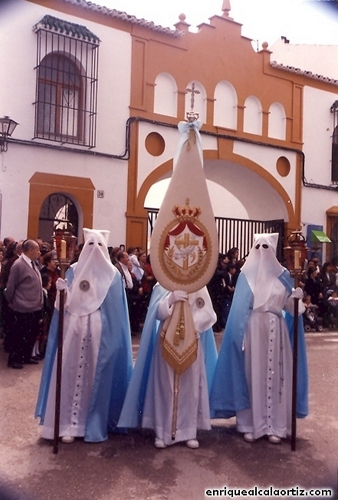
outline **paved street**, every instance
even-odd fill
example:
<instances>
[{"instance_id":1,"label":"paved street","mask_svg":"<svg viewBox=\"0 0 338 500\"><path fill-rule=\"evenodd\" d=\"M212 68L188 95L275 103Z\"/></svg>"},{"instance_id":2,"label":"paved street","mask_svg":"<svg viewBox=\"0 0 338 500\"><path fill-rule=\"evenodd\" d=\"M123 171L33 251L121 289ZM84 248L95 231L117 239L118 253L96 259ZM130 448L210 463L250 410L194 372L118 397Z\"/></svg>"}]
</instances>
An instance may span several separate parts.
<instances>
[{"instance_id":1,"label":"paved street","mask_svg":"<svg viewBox=\"0 0 338 500\"><path fill-rule=\"evenodd\" d=\"M213 431L199 433L200 446L199 450L192 450L181 444L162 450L155 450L151 431L134 431L126 435L111 435L107 442L96 444L89 444L79 440L70 445L61 444L57 456L52 453L51 443L41 439L39 426L33 415L42 364L25 366L23 370L7 369L5 352L0 351L0 376L1 426L0 469L1 485L12 493L11 500L79 500L160 499L187 500L209 498L210 494L205 495L205 490L219 488L218 497L231 498L236 492L225 495L225 488L251 488L250 498L271 498L261 496L253 490L255 485L265 490L270 486L287 489L294 488L293 493L282 492L282 497L291 499L296 487L308 489L331 488L335 490L333 498L337 498L338 412L338 333L326 331L322 333L307 333L307 340L310 377L310 415L297 423L298 436L296 452L291 451L289 441L274 446L264 438L253 444L245 443L240 435L236 433L234 419L227 421L213 421ZM328 498L324 493L316 496L305 495L301 498ZM138 339L133 339L135 357L137 353ZM219 345L221 335L216 333L216 339ZM235 498L246 498L238 493ZM0 493L1 500L7 497Z\"/></svg>"}]
</instances>

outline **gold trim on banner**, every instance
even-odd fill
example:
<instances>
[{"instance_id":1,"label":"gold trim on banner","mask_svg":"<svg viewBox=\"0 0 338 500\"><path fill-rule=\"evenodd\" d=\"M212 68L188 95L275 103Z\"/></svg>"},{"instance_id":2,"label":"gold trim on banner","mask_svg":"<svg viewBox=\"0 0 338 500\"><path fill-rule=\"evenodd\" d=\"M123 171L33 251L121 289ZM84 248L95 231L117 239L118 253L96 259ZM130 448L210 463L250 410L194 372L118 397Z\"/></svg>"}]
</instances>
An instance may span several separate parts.
<instances>
[{"instance_id":1,"label":"gold trim on banner","mask_svg":"<svg viewBox=\"0 0 338 500\"><path fill-rule=\"evenodd\" d=\"M161 268L164 273L170 280L178 285L185 285L194 283L201 278L208 268L212 254L212 243L210 235L207 229L202 222L196 219L201 213L200 207L190 208L188 199L185 207L174 206L172 211L176 214L176 218L167 224L161 235L159 242L159 250L158 255ZM203 235L191 238L188 230L178 235L175 239L174 245L168 246L167 241L172 231L179 226L183 222L188 222L194 225ZM182 265L176 263L177 255L184 256ZM206 243L204 247L203 239Z\"/></svg>"},{"instance_id":2,"label":"gold trim on banner","mask_svg":"<svg viewBox=\"0 0 338 500\"><path fill-rule=\"evenodd\" d=\"M178 302L174 304L172 314L165 321L161 333L161 337L162 355L164 359L175 372L180 375L193 364L197 358L198 342L198 335L195 329L189 302Z\"/></svg>"}]
</instances>

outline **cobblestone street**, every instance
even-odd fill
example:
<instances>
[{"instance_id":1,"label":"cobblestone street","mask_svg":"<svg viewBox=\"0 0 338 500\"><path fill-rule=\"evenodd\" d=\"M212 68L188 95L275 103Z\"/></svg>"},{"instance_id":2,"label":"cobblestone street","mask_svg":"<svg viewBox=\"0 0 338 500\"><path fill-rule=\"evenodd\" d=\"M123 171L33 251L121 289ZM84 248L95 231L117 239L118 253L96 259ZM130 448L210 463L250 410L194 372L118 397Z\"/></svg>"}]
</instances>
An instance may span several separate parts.
<instances>
[{"instance_id":1,"label":"cobblestone street","mask_svg":"<svg viewBox=\"0 0 338 500\"><path fill-rule=\"evenodd\" d=\"M337 383L338 379L338 334L334 332L308 333L307 339L310 381L310 415L297 423L297 451L290 451L290 440L276 446L263 438L254 444L245 443L240 435L236 432L234 419L213 421L213 431L199 433L200 449L190 450L183 443L160 451L153 447L153 435L151 431L133 431L125 435L111 435L107 442L96 444L85 443L80 439L71 445L60 444L58 455L53 455L51 443L41 439L38 421L34 419L34 409L41 371L41 364L25 366L24 370L7 369L5 352L1 351L0 356L1 385L0 394L2 407L1 422L0 474L2 486L12 493L11 499L20 500L110 500L143 498L151 500L168 499L201 499L209 497L208 489L268 487L281 488L301 488L318 490L328 488L336 490L337 485L338 415ZM133 337L135 357L140 339ZM307 498L329 498L322 494ZM263 498L257 494L252 493L249 498ZM216 334L218 345L222 334ZM292 493L282 498L293 498ZM222 491L218 495L228 498Z\"/></svg>"}]
</instances>

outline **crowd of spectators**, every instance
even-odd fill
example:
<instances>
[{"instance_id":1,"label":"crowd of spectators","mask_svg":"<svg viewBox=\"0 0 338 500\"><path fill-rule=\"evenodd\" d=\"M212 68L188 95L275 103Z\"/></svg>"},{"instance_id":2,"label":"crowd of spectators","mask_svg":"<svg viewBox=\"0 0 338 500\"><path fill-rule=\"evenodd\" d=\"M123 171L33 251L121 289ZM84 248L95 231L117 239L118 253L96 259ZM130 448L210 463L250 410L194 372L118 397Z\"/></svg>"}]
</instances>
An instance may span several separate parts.
<instances>
[{"instance_id":1,"label":"crowd of spectators","mask_svg":"<svg viewBox=\"0 0 338 500\"><path fill-rule=\"evenodd\" d=\"M301 280L300 285L303 289L304 293L303 301L306 306L306 310L304 314L305 323L310 325L311 320L315 329L320 325L327 328L338 328L338 303L337 299L338 285L338 268L333 261L327 261L321 266L317 257L307 262L305 273Z\"/></svg>"},{"instance_id":2,"label":"crowd of spectators","mask_svg":"<svg viewBox=\"0 0 338 500\"><path fill-rule=\"evenodd\" d=\"M1 265L0 270L0 334L3 339L3 346L8 355L8 366L15 368L22 368L24 364L36 364L44 357L47 341L47 337L56 297L56 288L55 283L59 276L58 261L51 243L40 240L15 241L13 237L6 237L0 244ZM20 257L30 263L32 267L26 276L20 267ZM32 327L34 331L29 333L29 326L33 320Z\"/></svg>"},{"instance_id":3,"label":"crowd of spectators","mask_svg":"<svg viewBox=\"0 0 338 500\"><path fill-rule=\"evenodd\" d=\"M307 261L305 271L300 281L300 285L304 292L304 296L303 301L306 307L304 315L304 324L308 326L308 330L313 329L320 330L324 327L333 329L338 328L338 267L335 262L327 261L320 265L318 257ZM238 276L245 261L244 259L239 259L239 253L237 247L231 249L225 254L220 254L215 272L208 286L209 293L213 302L213 306L217 316L217 320L213 327L215 332L219 332L224 329L227 321Z\"/></svg>"},{"instance_id":4,"label":"crowd of spectators","mask_svg":"<svg viewBox=\"0 0 338 500\"><path fill-rule=\"evenodd\" d=\"M225 328L233 297L238 276L245 261L239 258L239 250L237 247L233 247L225 254L219 254L216 270L212 278L207 286L217 318L217 320L213 327L214 332L220 332Z\"/></svg>"},{"instance_id":5,"label":"crowd of spectators","mask_svg":"<svg viewBox=\"0 0 338 500\"><path fill-rule=\"evenodd\" d=\"M156 282L151 266L150 257L141 247L130 247L126 250L124 245L117 247L109 247L109 254L112 262L121 274L125 286L132 336L141 334L147 311L153 287ZM304 324L308 324L312 328L318 329L318 325L331 328L338 328L338 267L331 262L325 262L321 267L317 259L307 261L306 271L301 279L300 285L303 289L306 308L304 315ZM40 254L34 265L41 275L42 303L39 327L29 363L36 363L44 357L48 333L56 298L56 282L60 275L56 253L52 242L36 240L39 245ZM217 320L213 327L214 332L220 332L225 328L235 289L238 276L245 261L240 259L238 248L234 247L225 254L220 254L215 272L207 287L217 316ZM0 244L0 335L4 340L4 350L9 353L9 361L14 348L12 341L16 318L12 306L8 302L4 292L7 286L12 266L22 253L23 241L16 241L11 237L6 237ZM83 245L78 245L73 263L77 260Z\"/></svg>"},{"instance_id":6,"label":"crowd of spectators","mask_svg":"<svg viewBox=\"0 0 338 500\"><path fill-rule=\"evenodd\" d=\"M119 247L109 247L109 251L112 263L117 267L124 280L127 298L131 331L132 335L136 335L140 334L144 323L149 303L152 290L156 282L150 263L150 256L143 250L139 247L130 247L126 250Z\"/></svg>"},{"instance_id":7,"label":"crowd of spectators","mask_svg":"<svg viewBox=\"0 0 338 500\"><path fill-rule=\"evenodd\" d=\"M15 241L14 237L6 237L0 244L0 336L3 340L3 347L9 356L8 366L15 368L22 368L25 363L35 364L44 358L50 324L56 299L56 282L60 275L60 270L56 252L53 247L53 243L40 240ZM31 241L37 241L39 249L39 255L32 264L35 270L40 274L41 306L39 313L39 325L36 332L34 344L31 351L29 359L13 361L14 352L16 352L16 346L12 343L18 343L18 339L15 333L17 328L17 313L13 309L13 305L8 302L5 292L13 265L22 254L22 244ZM130 322L132 335L140 335L149 304L152 289L156 281L151 268L149 255L139 247L130 247L127 252L122 244L120 247L109 247L109 251L111 260L121 274L125 285ZM76 262L82 249L82 245L78 245L73 262Z\"/></svg>"}]
</instances>

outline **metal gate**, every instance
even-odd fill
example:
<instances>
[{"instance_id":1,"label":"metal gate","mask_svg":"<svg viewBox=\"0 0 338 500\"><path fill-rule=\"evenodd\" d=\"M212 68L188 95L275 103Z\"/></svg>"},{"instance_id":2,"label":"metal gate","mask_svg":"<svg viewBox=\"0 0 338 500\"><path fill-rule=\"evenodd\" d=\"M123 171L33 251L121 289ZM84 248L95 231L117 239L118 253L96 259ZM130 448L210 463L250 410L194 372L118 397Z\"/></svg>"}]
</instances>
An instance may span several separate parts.
<instances>
[{"instance_id":1,"label":"metal gate","mask_svg":"<svg viewBox=\"0 0 338 500\"><path fill-rule=\"evenodd\" d=\"M282 219L263 221L215 217L219 242L219 253L226 254L229 249L236 247L239 249L239 258L243 259L247 256L252 246L254 234L259 233L279 233L279 237L277 251L277 259L282 262L283 258L284 230L284 220ZM149 243L159 209L146 208L148 215L148 227L147 242Z\"/></svg>"}]
</instances>

